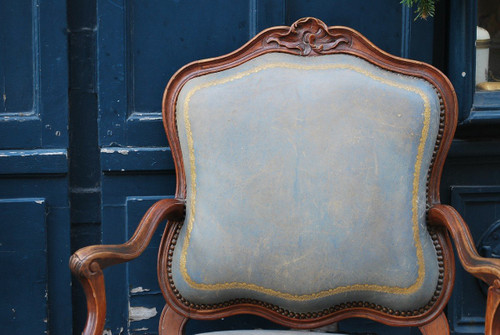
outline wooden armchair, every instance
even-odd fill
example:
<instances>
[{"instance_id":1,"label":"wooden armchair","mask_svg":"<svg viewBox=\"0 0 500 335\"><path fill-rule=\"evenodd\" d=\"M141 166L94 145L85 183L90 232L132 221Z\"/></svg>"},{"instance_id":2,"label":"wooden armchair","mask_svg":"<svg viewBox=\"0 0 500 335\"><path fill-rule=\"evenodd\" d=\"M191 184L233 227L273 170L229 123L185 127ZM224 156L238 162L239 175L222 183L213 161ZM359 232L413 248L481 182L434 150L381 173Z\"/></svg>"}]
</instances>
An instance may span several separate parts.
<instances>
[{"instance_id":1,"label":"wooden armchair","mask_svg":"<svg viewBox=\"0 0 500 335\"><path fill-rule=\"evenodd\" d=\"M160 334L181 334L187 319L215 319L241 313L255 314L295 329L314 328L351 317L369 318L389 325L419 327L423 334L449 334L449 328L443 309L450 297L454 279L454 260L451 237L465 270L489 284L485 334L500 334L500 260L483 258L478 255L466 224L452 207L440 204L439 183L444 161L456 127L457 101L452 85L441 72L429 65L392 56L377 48L356 31L345 27L329 27L315 18L304 18L287 27L276 27L265 30L235 52L221 57L194 62L182 68L170 80L163 98L164 123L175 162L177 178L176 198L159 201L146 213L133 237L123 245L86 247L76 252L70 260L71 269L83 285L87 297L88 317L84 334L102 334L106 310L103 268L137 258L146 247L160 222L168 219L159 252L158 278L166 303L159 326Z\"/></svg>"}]
</instances>

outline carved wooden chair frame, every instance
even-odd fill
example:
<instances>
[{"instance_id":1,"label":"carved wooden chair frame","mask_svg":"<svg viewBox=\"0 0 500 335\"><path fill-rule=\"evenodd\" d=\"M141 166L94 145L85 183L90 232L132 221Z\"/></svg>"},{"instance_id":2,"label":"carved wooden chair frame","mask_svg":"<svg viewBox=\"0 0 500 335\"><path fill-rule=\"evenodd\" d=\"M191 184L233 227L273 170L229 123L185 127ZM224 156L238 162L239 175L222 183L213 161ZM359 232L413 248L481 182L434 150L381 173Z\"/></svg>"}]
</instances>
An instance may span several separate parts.
<instances>
[{"instance_id":1,"label":"carved wooden chair frame","mask_svg":"<svg viewBox=\"0 0 500 335\"><path fill-rule=\"evenodd\" d=\"M319 327L351 317L364 317L394 326L417 326L425 334L449 334L449 327L443 310L451 294L454 277L454 257L450 236L454 241L460 261L466 270L489 285L487 304L485 334L500 334L500 260L484 258L478 254L466 223L452 207L440 204L439 184L445 158L451 144L457 121L457 100L451 84L444 75L430 65L393 56L379 49L357 32L345 27L328 27L322 22L313 18L304 18L296 22L290 27L273 27L262 32L238 50L225 56L194 62L184 67L173 76L166 89L163 100L163 112L164 124L175 163L177 181L176 198L158 201L145 214L132 238L122 245L107 245L90 246L79 250L71 257L70 268L82 283L87 299L88 316L84 334L102 334L105 320L106 306L104 279L102 271L106 267L135 259L144 251L159 224L168 219L159 252L158 275L161 288L167 303L162 313L159 327L161 334L181 334L188 317L209 320L245 313L258 315L288 327L302 329ZM186 179L175 119L175 105L180 90L187 81L195 77L229 69L261 55L276 52L311 57L326 54L342 53L356 56L386 70L425 79L434 86L440 98L441 108L441 122L427 184L427 221L437 253L440 269L438 290L430 304L420 310L408 312L391 310L377 305L361 302L342 304L317 313L291 313L281 308L260 301L243 299L222 304L206 306L192 304L181 296L174 286L170 272L173 247L185 214Z\"/></svg>"}]
</instances>

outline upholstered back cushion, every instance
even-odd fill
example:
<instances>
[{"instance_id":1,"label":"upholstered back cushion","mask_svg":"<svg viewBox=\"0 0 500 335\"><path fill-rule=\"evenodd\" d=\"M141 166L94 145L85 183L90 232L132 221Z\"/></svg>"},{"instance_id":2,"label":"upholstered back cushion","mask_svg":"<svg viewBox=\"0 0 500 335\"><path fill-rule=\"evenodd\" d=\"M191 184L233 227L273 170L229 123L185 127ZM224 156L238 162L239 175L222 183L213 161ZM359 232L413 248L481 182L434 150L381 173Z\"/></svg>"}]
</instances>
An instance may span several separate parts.
<instances>
[{"instance_id":1,"label":"upholstered back cushion","mask_svg":"<svg viewBox=\"0 0 500 335\"><path fill-rule=\"evenodd\" d=\"M297 312L321 310L344 302L363 301L400 310L415 310L427 304L435 292L439 271L434 247L426 228L426 179L439 126L439 102L433 87L424 80L383 70L357 57L343 54L303 57L271 52L228 70L195 78L186 83L178 96L176 117L187 183L187 214L174 251L172 271L175 286L184 298L196 304L214 304L237 298L256 299Z\"/></svg>"}]
</instances>

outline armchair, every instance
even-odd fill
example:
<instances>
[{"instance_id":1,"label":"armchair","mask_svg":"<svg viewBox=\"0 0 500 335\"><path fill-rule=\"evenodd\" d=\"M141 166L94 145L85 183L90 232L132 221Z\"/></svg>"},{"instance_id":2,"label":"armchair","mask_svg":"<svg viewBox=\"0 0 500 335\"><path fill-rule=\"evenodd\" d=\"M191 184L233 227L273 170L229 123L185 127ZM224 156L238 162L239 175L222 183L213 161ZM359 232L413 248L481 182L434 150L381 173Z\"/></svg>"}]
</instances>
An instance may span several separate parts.
<instances>
[{"instance_id":1,"label":"armchair","mask_svg":"<svg viewBox=\"0 0 500 335\"><path fill-rule=\"evenodd\" d=\"M425 334L449 334L448 322L443 310L451 294L454 277L453 241L465 270L489 284L485 333L500 335L500 260L483 258L478 255L466 224L452 207L440 204L439 183L444 162L457 123L457 100L452 86L444 75L430 65L389 55L375 46L357 32L345 27L328 27L316 18L304 18L287 27L276 27L265 30L239 49L227 55L186 65L174 75L167 86L163 99L164 124L175 163L177 181L176 198L159 201L146 213L133 237L123 245L85 247L76 252L70 260L71 271L81 280L87 297L88 317L84 334L102 334L106 309L102 268L137 258L146 247L159 223L167 219L158 259L158 278L166 303L159 325L159 334L181 334L187 319L215 319L241 313L255 314L294 329L311 329L351 317L363 317L394 326L416 326Z\"/></svg>"}]
</instances>

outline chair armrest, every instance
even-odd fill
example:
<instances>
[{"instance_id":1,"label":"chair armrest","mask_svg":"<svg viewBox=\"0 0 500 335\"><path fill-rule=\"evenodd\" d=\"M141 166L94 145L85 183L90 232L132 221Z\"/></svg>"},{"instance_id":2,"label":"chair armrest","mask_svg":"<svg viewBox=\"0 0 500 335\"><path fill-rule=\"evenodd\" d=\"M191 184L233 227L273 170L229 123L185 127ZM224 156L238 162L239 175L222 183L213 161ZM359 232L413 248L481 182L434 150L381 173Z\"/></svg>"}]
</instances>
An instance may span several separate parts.
<instances>
[{"instance_id":1,"label":"chair armrest","mask_svg":"<svg viewBox=\"0 0 500 335\"><path fill-rule=\"evenodd\" d=\"M445 205L439 204L430 208L428 215L430 224L437 224L446 227L450 233L454 242L460 260L465 270L474 276L486 282L490 286L488 291L485 321L485 335L500 335L500 259L489 258L481 257L476 250L470 230L460 215L453 207Z\"/></svg>"},{"instance_id":2,"label":"chair armrest","mask_svg":"<svg viewBox=\"0 0 500 335\"><path fill-rule=\"evenodd\" d=\"M101 335L104 328L106 309L106 302L104 280L102 270L109 266L129 261L134 259L141 255L149 243L159 223L165 220L179 220L183 219L185 212L184 200L174 199L163 199L151 206L142 219L133 236L126 243L119 245L100 245L90 246L80 249L71 256L70 261L70 268L73 274L78 277L84 289L87 301L87 308L88 312L86 325L82 334L87 335Z\"/></svg>"},{"instance_id":3,"label":"chair armrest","mask_svg":"<svg viewBox=\"0 0 500 335\"><path fill-rule=\"evenodd\" d=\"M450 234L455 244L458 256L465 270L492 286L496 280L500 280L500 259L486 258L479 255L474 244L472 236L468 227L461 216L453 207L446 205L439 204L430 208L428 215L430 224L437 224L446 227Z\"/></svg>"}]
</instances>

